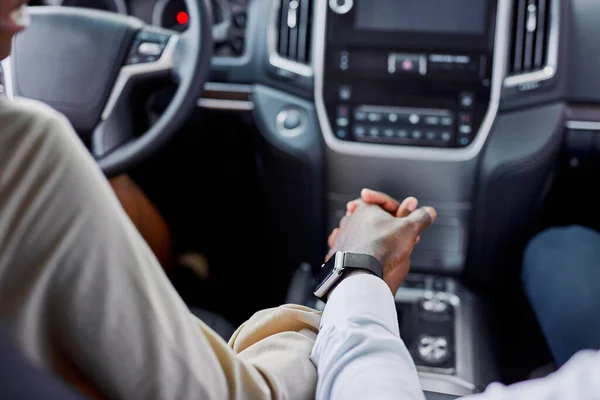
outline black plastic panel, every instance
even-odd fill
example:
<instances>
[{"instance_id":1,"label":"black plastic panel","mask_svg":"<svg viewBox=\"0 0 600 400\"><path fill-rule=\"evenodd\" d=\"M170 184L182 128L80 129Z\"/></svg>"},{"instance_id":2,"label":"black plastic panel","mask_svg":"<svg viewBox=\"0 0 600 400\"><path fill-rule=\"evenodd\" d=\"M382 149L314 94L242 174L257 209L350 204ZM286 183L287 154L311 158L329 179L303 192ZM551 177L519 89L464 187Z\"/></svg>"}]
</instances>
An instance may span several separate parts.
<instances>
[{"instance_id":1,"label":"black plastic panel","mask_svg":"<svg viewBox=\"0 0 600 400\"><path fill-rule=\"evenodd\" d=\"M600 42L599 38L600 34L600 0L572 0L572 17L570 27L568 46L569 54L564 58L569 60L568 89L568 100L580 102L600 102Z\"/></svg>"},{"instance_id":2,"label":"black plastic panel","mask_svg":"<svg viewBox=\"0 0 600 400\"><path fill-rule=\"evenodd\" d=\"M543 195L553 172L562 142L565 105L560 103L543 107L501 115L497 120L494 133L490 138L481 161L475 204L475 216L473 234L471 238L467 271L471 278L481 284L498 285L517 271L520 264L520 254L519 249L524 243L528 235L526 230L530 227L543 199Z\"/></svg>"},{"instance_id":3,"label":"black plastic panel","mask_svg":"<svg viewBox=\"0 0 600 400\"><path fill-rule=\"evenodd\" d=\"M500 111L517 109L560 101L564 99L567 92L568 86L567 78L570 70L575 63L574 60L583 60L573 58L569 54L572 38L571 32L576 24L571 15L571 1L582 1L580 0L558 0L560 4L559 36L558 57L558 63L555 76L551 79L544 81L535 86L524 85L523 87L503 88L501 96ZM595 0L582 0L592 2Z\"/></svg>"},{"instance_id":4,"label":"black plastic panel","mask_svg":"<svg viewBox=\"0 0 600 400\"><path fill-rule=\"evenodd\" d=\"M324 156L322 140L313 103L264 86L256 85L253 91L255 106L254 116L262 137L263 145L259 155L265 186L269 194L268 200L272 218L271 222L276 233L272 247L274 253L283 269L283 273L290 274L303 262L309 262L313 268L321 265L326 252L326 239L324 223ZM286 137L279 132L276 122L279 111L292 106L302 111L306 117L305 128L298 136Z\"/></svg>"}]
</instances>

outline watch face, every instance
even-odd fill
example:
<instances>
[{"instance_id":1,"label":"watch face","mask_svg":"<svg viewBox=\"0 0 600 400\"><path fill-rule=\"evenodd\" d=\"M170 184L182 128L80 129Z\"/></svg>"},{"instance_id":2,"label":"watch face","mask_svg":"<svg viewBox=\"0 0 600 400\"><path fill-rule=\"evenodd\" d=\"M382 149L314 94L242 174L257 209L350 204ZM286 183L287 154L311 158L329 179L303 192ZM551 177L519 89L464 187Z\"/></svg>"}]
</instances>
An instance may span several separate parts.
<instances>
[{"instance_id":1,"label":"watch face","mask_svg":"<svg viewBox=\"0 0 600 400\"><path fill-rule=\"evenodd\" d=\"M334 273L336 256L335 253L319 270L316 275L316 281L317 289Z\"/></svg>"}]
</instances>

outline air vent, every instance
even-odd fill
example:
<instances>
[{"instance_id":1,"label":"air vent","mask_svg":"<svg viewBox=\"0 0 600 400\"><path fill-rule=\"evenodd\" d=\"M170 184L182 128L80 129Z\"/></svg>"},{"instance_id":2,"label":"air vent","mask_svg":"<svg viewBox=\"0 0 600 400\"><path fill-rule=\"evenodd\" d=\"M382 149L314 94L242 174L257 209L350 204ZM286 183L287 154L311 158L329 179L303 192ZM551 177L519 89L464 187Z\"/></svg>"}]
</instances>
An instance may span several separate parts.
<instances>
[{"instance_id":1,"label":"air vent","mask_svg":"<svg viewBox=\"0 0 600 400\"><path fill-rule=\"evenodd\" d=\"M547 79L553 76L556 60L551 59L556 56L556 26L552 25L556 23L556 0L513 0L513 6L512 53L509 68L509 76L506 83L510 86ZM512 79L524 76L528 79Z\"/></svg>"},{"instance_id":2,"label":"air vent","mask_svg":"<svg viewBox=\"0 0 600 400\"><path fill-rule=\"evenodd\" d=\"M312 34L313 0L275 0L280 2L280 6L277 26L278 30L276 47L278 55L285 59L302 64L310 64L311 60L311 38Z\"/></svg>"}]
</instances>

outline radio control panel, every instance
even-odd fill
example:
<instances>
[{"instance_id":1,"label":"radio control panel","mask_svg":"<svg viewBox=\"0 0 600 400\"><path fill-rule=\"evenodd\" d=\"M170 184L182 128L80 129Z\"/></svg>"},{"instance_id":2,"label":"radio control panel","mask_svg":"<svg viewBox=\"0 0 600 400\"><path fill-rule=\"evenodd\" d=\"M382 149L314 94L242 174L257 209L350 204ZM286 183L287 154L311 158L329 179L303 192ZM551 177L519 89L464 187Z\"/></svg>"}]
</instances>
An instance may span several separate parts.
<instances>
[{"instance_id":1,"label":"radio control panel","mask_svg":"<svg viewBox=\"0 0 600 400\"><path fill-rule=\"evenodd\" d=\"M336 105L335 112L331 119L334 134L339 140L394 145L436 147L464 147L469 145L474 138L480 118L476 113L474 108L475 100L474 94L470 92L461 93L456 102L458 106L454 108L439 108L409 107L363 104L353 104L342 100L351 98L351 87L344 87L340 89L341 101Z\"/></svg>"},{"instance_id":2,"label":"radio control panel","mask_svg":"<svg viewBox=\"0 0 600 400\"><path fill-rule=\"evenodd\" d=\"M415 17L410 19L397 12L403 5L393 2L358 0L338 3L332 0L327 17L325 60L323 68L323 98L332 133L338 140L386 145L455 148L467 147L473 142L485 117L490 104L493 55L492 37L494 16L494 0L460 0L469 4L468 15L456 15L449 21L462 20L461 26L449 22L442 14L426 13L427 7L422 0L408 0ZM341 4L354 4L342 13L336 7ZM456 13L456 8L448 7L446 13Z\"/></svg>"}]
</instances>

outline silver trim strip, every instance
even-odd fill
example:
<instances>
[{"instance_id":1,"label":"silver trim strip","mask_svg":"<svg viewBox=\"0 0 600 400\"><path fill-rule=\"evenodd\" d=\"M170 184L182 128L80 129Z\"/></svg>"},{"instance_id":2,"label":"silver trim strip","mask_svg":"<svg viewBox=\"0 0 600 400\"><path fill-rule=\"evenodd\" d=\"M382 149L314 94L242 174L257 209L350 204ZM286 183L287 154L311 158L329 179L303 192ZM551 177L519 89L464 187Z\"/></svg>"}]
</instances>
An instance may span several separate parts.
<instances>
[{"instance_id":1,"label":"silver trim strip","mask_svg":"<svg viewBox=\"0 0 600 400\"><path fill-rule=\"evenodd\" d=\"M123 66L120 71L101 116L102 120L108 119L127 84L133 77L142 75L169 71L173 68L175 51L179 37L176 35L172 35L166 45L162 55L157 61L146 63L127 65Z\"/></svg>"},{"instance_id":2,"label":"silver trim strip","mask_svg":"<svg viewBox=\"0 0 600 400\"><path fill-rule=\"evenodd\" d=\"M499 109L500 95L505 75L508 46L509 28L509 5L512 0L499 0L497 7L497 17L495 37L494 61L491 85L491 93L489 107L475 140L468 147L447 149L411 147L407 146L389 146L376 144L348 142L337 139L334 135L328 119L323 96L325 52L325 40L327 21L327 1L316 2L315 17L315 32L313 37L320 39L314 41L315 101L319 122L327 146L334 152L358 156L412 159L439 161L467 161L476 157L480 152L492 128Z\"/></svg>"},{"instance_id":3,"label":"silver trim strip","mask_svg":"<svg viewBox=\"0 0 600 400\"><path fill-rule=\"evenodd\" d=\"M555 76L558 62L558 56L560 21L559 13L560 11L560 2L557 0L552 0L550 14L549 27L548 44L547 65L542 69L537 71L524 74L511 75L505 78L504 83L504 87L515 87L528 84L536 83L550 79Z\"/></svg>"},{"instance_id":4,"label":"silver trim strip","mask_svg":"<svg viewBox=\"0 0 600 400\"><path fill-rule=\"evenodd\" d=\"M282 57L278 54L276 47L277 47L277 31L276 29L278 17L280 9L280 0L273 0L273 4L269 26L267 30L267 44L269 63L273 66L306 77L311 77L315 74L311 65L299 63ZM320 1L317 3L322 3L327 8L327 1ZM315 39L318 37L314 36L312 37ZM319 40L312 40L317 42Z\"/></svg>"},{"instance_id":5,"label":"silver trim strip","mask_svg":"<svg viewBox=\"0 0 600 400\"><path fill-rule=\"evenodd\" d=\"M198 107L209 109L221 110L242 111L250 111L254 109L254 103L250 101L240 100L214 99L212 98L200 98L197 103Z\"/></svg>"},{"instance_id":6,"label":"silver trim strip","mask_svg":"<svg viewBox=\"0 0 600 400\"><path fill-rule=\"evenodd\" d=\"M14 98L13 78L12 75L12 65L11 58L10 56L1 61L4 80L3 85L4 83L4 89L6 97L10 99Z\"/></svg>"},{"instance_id":7,"label":"silver trim strip","mask_svg":"<svg viewBox=\"0 0 600 400\"><path fill-rule=\"evenodd\" d=\"M422 371L418 371L418 374L421 379L423 390L430 391L438 391L443 393L461 396L469 395L474 393L476 386L453 375L444 375ZM468 390L466 393L459 393L454 391L451 393L448 392L448 386L444 387L443 385L437 385L433 382L443 382ZM431 380L432 382L426 381ZM424 383L423 380L426 380Z\"/></svg>"},{"instance_id":8,"label":"silver trim strip","mask_svg":"<svg viewBox=\"0 0 600 400\"><path fill-rule=\"evenodd\" d=\"M579 130L589 130L600 131L600 122L588 121L567 121L566 124L566 128L570 129Z\"/></svg>"},{"instance_id":9,"label":"silver trim strip","mask_svg":"<svg viewBox=\"0 0 600 400\"><path fill-rule=\"evenodd\" d=\"M204 91L213 91L235 93L239 93L248 94L252 92L252 85L231 83L215 82L206 82L204 86Z\"/></svg>"}]
</instances>

